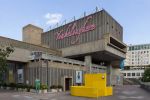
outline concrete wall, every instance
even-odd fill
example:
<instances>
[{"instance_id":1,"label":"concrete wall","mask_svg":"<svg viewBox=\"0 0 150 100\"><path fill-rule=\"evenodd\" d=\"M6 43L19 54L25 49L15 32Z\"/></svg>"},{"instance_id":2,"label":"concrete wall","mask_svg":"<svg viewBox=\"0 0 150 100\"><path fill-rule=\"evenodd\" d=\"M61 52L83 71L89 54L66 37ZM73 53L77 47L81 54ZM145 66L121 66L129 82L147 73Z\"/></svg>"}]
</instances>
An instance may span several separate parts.
<instances>
[{"instance_id":1,"label":"concrete wall","mask_svg":"<svg viewBox=\"0 0 150 100\"><path fill-rule=\"evenodd\" d=\"M36 26L30 24L28 25L24 27L23 26L22 35L22 40L25 42L38 45L41 45L41 34L43 33L43 29L40 28Z\"/></svg>"},{"instance_id":2,"label":"concrete wall","mask_svg":"<svg viewBox=\"0 0 150 100\"><path fill-rule=\"evenodd\" d=\"M69 47L60 49L62 50L62 56L66 57L64 56L70 56L83 54L90 53L98 51L103 51L104 50L105 40L99 40L95 41L82 44Z\"/></svg>"},{"instance_id":3,"label":"concrete wall","mask_svg":"<svg viewBox=\"0 0 150 100\"><path fill-rule=\"evenodd\" d=\"M34 82L36 78L40 79L42 84L47 84L47 80L48 82L48 86L50 87L52 85L62 85L63 87L65 86L64 82L64 78L72 78L72 83L73 81L72 85L74 85L75 84L76 70L82 70L84 74L85 72L85 67L82 67L78 65L68 64L70 63L64 63L49 61L48 60L48 65L47 64L44 60L39 60L41 61L33 61L29 63L27 72L28 72L27 76L27 80L29 80L29 84L34 85ZM47 70L47 66L48 66L48 71ZM48 76L48 81L47 78L47 74Z\"/></svg>"},{"instance_id":4,"label":"concrete wall","mask_svg":"<svg viewBox=\"0 0 150 100\"><path fill-rule=\"evenodd\" d=\"M25 62L29 62L27 61L31 58L29 58L31 53L31 51L25 49L17 48L13 48L15 49L13 53L9 55L11 56L8 57L8 60L14 61Z\"/></svg>"},{"instance_id":5,"label":"concrete wall","mask_svg":"<svg viewBox=\"0 0 150 100\"><path fill-rule=\"evenodd\" d=\"M47 45L51 48L58 48L56 49L64 48L81 44L85 44L86 43L95 41L99 40L103 38L103 35L108 33L115 37L116 38L121 41L123 40L123 29L121 25L114 19L104 10L101 10L101 11L93 13L94 14L89 15L79 19L72 22L59 27L51 30L47 32L43 33L42 34L42 45ZM88 25L95 25L95 28L92 30L82 33L81 33L78 35L69 36L65 38L56 40L57 34L61 34L69 32L72 33L75 31L75 32L79 32L77 30L82 28L84 25L88 17L93 17L89 20L88 21ZM73 25L77 25L73 31L70 30L73 28L74 28ZM76 40L78 40L74 43L71 43Z\"/></svg>"},{"instance_id":6,"label":"concrete wall","mask_svg":"<svg viewBox=\"0 0 150 100\"><path fill-rule=\"evenodd\" d=\"M0 36L0 47L10 46L10 45L14 47L15 48L19 48L15 50L18 50L18 52L20 52L24 53L24 50L26 53L26 50L33 51L38 51L47 52L48 54L57 55L61 55L61 51L53 49L48 48L46 47L33 44L31 44L20 41L8 38ZM17 51L16 52L17 55Z\"/></svg>"}]
</instances>

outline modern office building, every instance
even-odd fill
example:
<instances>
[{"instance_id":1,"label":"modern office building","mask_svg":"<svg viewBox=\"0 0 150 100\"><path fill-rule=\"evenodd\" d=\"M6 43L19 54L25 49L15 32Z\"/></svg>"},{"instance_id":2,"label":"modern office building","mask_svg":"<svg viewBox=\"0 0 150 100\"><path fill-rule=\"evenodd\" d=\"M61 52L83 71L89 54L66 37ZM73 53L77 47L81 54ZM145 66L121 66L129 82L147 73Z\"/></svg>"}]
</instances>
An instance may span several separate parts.
<instances>
[{"instance_id":1,"label":"modern office building","mask_svg":"<svg viewBox=\"0 0 150 100\"><path fill-rule=\"evenodd\" d=\"M65 24L49 31L43 33L43 29L36 26L30 24L24 27L23 28L23 41L19 41L2 37L0 39L2 45L11 45L15 47L15 51L8 59L10 70L6 76L8 80L6 81L11 82L27 83L33 85L35 80L36 79L40 79L42 84L47 84L48 86L57 85L63 85L64 90L68 90L70 85L74 85L77 83L76 76L76 72L79 71L84 75L84 73L89 73L106 72L108 77L107 84L112 85L118 84L117 77L121 77L120 69L119 65L123 58L125 59L126 50L126 46L123 42L123 29L121 25L110 15L104 10L100 10L93 13L89 15L83 14L85 15L81 18ZM83 83L84 78L81 75L82 79L80 83Z\"/></svg>"},{"instance_id":2,"label":"modern office building","mask_svg":"<svg viewBox=\"0 0 150 100\"><path fill-rule=\"evenodd\" d=\"M128 70L124 70L123 73L126 73L124 74L125 78L131 78L135 77L138 78L142 77L143 74L145 69L150 67L150 44L143 44L139 45L132 45L128 46L127 51L125 63L125 69L129 69Z\"/></svg>"}]
</instances>

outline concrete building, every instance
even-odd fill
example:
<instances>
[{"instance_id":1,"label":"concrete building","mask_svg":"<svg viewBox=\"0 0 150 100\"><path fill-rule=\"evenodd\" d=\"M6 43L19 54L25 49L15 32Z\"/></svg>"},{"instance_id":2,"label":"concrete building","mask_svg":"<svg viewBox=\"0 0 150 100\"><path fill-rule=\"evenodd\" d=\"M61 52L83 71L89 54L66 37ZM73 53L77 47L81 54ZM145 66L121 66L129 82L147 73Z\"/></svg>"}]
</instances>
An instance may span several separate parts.
<instances>
[{"instance_id":1,"label":"concrete building","mask_svg":"<svg viewBox=\"0 0 150 100\"><path fill-rule=\"evenodd\" d=\"M0 37L0 39L1 47L8 46L13 46L15 50L14 51L10 56L8 59L8 64L9 70L4 77L5 81L8 83L27 83L31 85L35 85L34 81L39 78L42 84L47 84L49 87L53 85L59 85L63 86L64 90L69 90L69 86L71 85L75 85L76 83L76 71L82 71L82 74L86 73L86 72L88 68L86 67L84 62L71 59L63 58L61 52L61 51L48 48L37 45L27 43L11 39L3 37ZM104 72L106 72L106 67L104 66L93 64L90 65L92 66L91 69L92 69L91 73ZM84 78L82 81L83 82Z\"/></svg>"},{"instance_id":2,"label":"concrete building","mask_svg":"<svg viewBox=\"0 0 150 100\"><path fill-rule=\"evenodd\" d=\"M124 78L134 78L138 79L142 77L144 73L144 70L139 70L135 69L137 70L123 70L122 72L124 76Z\"/></svg>"},{"instance_id":3,"label":"concrete building","mask_svg":"<svg viewBox=\"0 0 150 100\"><path fill-rule=\"evenodd\" d=\"M90 63L103 64L107 67L108 71L108 76L115 76L120 73L113 73L112 69L113 67L113 70L118 70L119 66L121 60L125 58L126 49L126 45L123 42L123 29L121 25L112 17L104 10L102 10L86 16L86 15L82 18L81 18L72 22L43 33L42 34L42 45L47 45L49 48L58 49L62 51L62 56L65 57L82 61L86 61L86 66L90 66ZM113 77L108 77L109 81ZM111 83L112 81L107 83L111 84L115 83ZM115 75L110 75L113 74Z\"/></svg>"},{"instance_id":4,"label":"concrete building","mask_svg":"<svg viewBox=\"0 0 150 100\"><path fill-rule=\"evenodd\" d=\"M123 71L125 78L131 78L135 77L138 78L142 77L143 74L145 69L150 67L149 64L150 66L150 44L142 44L140 45L132 45L128 46L127 51L125 63L125 69L127 69L129 70L125 70ZM127 73L132 73L130 74L125 74ZM133 72L133 77L132 75Z\"/></svg>"},{"instance_id":5,"label":"concrete building","mask_svg":"<svg viewBox=\"0 0 150 100\"><path fill-rule=\"evenodd\" d=\"M8 83L14 82L19 83L25 83L29 84L34 85L35 79L40 79L42 84L47 84L49 87L53 85L63 85L64 90L68 90L70 85L74 85L77 84L76 72L81 70L83 76L84 73L89 73L106 72L108 77L107 84L112 85L118 84L117 76L121 76L119 68L119 65L123 58L125 59L126 50L126 46L123 42L123 29L121 25L104 10L100 10L102 11L97 11L89 15L86 15L83 17L74 21L58 27L49 31L45 32L40 28L36 26L30 24L24 27L23 28L23 41L19 41L2 37L0 37L1 45L7 46L11 45L15 48L15 52L8 57L8 64L10 69L5 77ZM81 85L84 79L81 75Z\"/></svg>"},{"instance_id":6,"label":"concrete building","mask_svg":"<svg viewBox=\"0 0 150 100\"><path fill-rule=\"evenodd\" d=\"M32 44L41 45L41 34L43 33L43 29L40 28L36 26L30 24L28 25L24 27L23 26L22 36L23 38L21 39L25 42Z\"/></svg>"}]
</instances>

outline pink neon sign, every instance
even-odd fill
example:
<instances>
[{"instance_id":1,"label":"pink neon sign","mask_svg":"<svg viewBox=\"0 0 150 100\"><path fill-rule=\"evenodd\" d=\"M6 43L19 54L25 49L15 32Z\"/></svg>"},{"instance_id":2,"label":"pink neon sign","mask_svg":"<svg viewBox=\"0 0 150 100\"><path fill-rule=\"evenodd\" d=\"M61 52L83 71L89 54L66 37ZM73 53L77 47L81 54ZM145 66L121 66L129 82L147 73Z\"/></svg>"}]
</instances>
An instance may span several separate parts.
<instances>
[{"instance_id":1,"label":"pink neon sign","mask_svg":"<svg viewBox=\"0 0 150 100\"><path fill-rule=\"evenodd\" d=\"M96 27L96 25L94 24L90 24L89 22L91 18L92 20L92 16L88 16L84 24L81 28L77 28L77 22L75 22L71 24L69 24L65 32L62 30L58 32L57 31L56 40L61 40L67 37L74 36L78 35L78 36L75 41L74 41L70 44L74 44L78 39L79 41L79 35L86 32L94 30Z\"/></svg>"}]
</instances>

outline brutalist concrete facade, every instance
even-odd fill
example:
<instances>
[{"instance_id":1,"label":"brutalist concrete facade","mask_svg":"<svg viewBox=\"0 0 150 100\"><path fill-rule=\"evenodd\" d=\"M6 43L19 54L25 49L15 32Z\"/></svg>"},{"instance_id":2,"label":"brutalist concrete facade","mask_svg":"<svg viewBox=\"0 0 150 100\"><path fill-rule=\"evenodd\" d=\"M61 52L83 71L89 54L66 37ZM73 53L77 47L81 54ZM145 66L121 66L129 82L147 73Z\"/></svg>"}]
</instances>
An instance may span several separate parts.
<instances>
[{"instance_id":1,"label":"brutalist concrete facade","mask_svg":"<svg viewBox=\"0 0 150 100\"><path fill-rule=\"evenodd\" d=\"M9 70L8 71L5 75L5 79L4 77L6 83L15 83L24 84L35 85L35 80L38 79L41 81L41 84L45 84L48 85L48 88L55 85L56 86L62 86L64 91L70 89L68 88L72 85L76 85L76 71L82 71L82 74L86 73L88 69L85 67L85 63L81 61L74 60L65 58L62 57L62 52L59 50L52 49L38 45L28 43L12 39L3 37L0 37L0 48L2 48L6 46L12 46L14 47L14 51L8 58L8 66ZM106 72L106 68L103 66L92 64L92 68L94 73L97 72ZM19 70L23 71L20 73L22 77L23 78L19 79ZM83 79L82 82L84 81Z\"/></svg>"},{"instance_id":2,"label":"brutalist concrete facade","mask_svg":"<svg viewBox=\"0 0 150 100\"><path fill-rule=\"evenodd\" d=\"M60 57L61 56L48 55L45 53L41 53L41 56L37 58L36 57L32 58L28 64L27 74L26 78L32 86L33 85L34 85L36 79L40 79L40 80L42 84L46 84L49 86L47 87L54 86L62 86L64 91L69 89L71 85L77 85L76 80L76 71L82 71L83 76L87 71L88 70L86 66L85 68L85 64L84 62L71 59ZM97 64L92 64L92 72L90 73L97 73L101 72L102 73L106 72L106 68L105 66L95 65ZM83 77L81 84L84 84L84 79Z\"/></svg>"},{"instance_id":3,"label":"brutalist concrete facade","mask_svg":"<svg viewBox=\"0 0 150 100\"><path fill-rule=\"evenodd\" d=\"M103 35L107 33L110 33L112 36L121 41L123 40L123 29L121 25L108 14L105 10L101 10L101 11L93 13L93 14L86 16L80 19L74 21L65 25L59 27L51 30L47 32L43 33L42 34L42 44L48 45L51 48L59 49L64 48L71 46L72 46L85 43L94 41L103 39ZM77 39L78 38L80 39Z\"/></svg>"},{"instance_id":4,"label":"brutalist concrete facade","mask_svg":"<svg viewBox=\"0 0 150 100\"><path fill-rule=\"evenodd\" d=\"M51 30L47 32L42 33L42 45L46 45L51 48L62 50L62 56L65 57L74 58L79 57L83 57L90 54L91 55L93 59L97 59L96 55L103 56L103 54L106 55L108 54L106 53L111 53L107 55L112 55L111 56L106 58L104 57L98 59L105 61L120 60L121 58L125 58L126 49L126 45L123 42L123 29L121 25L114 19L104 10L101 10L101 11L93 13L93 14L86 16L80 19L79 19L67 24ZM112 59L109 58L112 57Z\"/></svg>"},{"instance_id":5,"label":"brutalist concrete facade","mask_svg":"<svg viewBox=\"0 0 150 100\"><path fill-rule=\"evenodd\" d=\"M10 83L20 83L18 78L18 72L17 72L20 68L22 71L23 78L21 82L22 83L26 83L26 80L28 80L27 75L30 73L27 73L28 70L30 66L29 65L30 60L31 58L31 54L33 51L40 52L46 52L48 54L53 54L55 56L61 56L61 51L47 48L45 47L33 44L31 44L24 42L8 38L0 36L0 48L4 48L8 46L12 46L14 48L14 52L11 54L10 55L7 59L8 65L8 69L9 69L7 73L6 72L4 76L5 82Z\"/></svg>"},{"instance_id":6,"label":"brutalist concrete facade","mask_svg":"<svg viewBox=\"0 0 150 100\"><path fill-rule=\"evenodd\" d=\"M41 34L43 33L43 29L40 28L36 26L30 24L28 25L24 27L23 26L22 35L22 40L25 42L32 44L41 45Z\"/></svg>"},{"instance_id":7,"label":"brutalist concrete facade","mask_svg":"<svg viewBox=\"0 0 150 100\"><path fill-rule=\"evenodd\" d=\"M98 64L103 63L106 67L107 65L108 73L108 78L110 82L112 78L111 76L115 76L116 75L111 75L112 68L119 68L119 65L122 60L125 59L126 50L126 46L123 42L123 27L110 15L104 10L101 10L90 15L84 16L84 17L59 27L51 30L47 32L42 33L42 45L46 45L51 48L58 49L62 51L62 56L65 57L83 61L87 61L88 64L85 64L90 67L90 63L94 62ZM86 58L90 58L88 57L92 57L88 60L86 60ZM109 84L113 84L114 83L108 82Z\"/></svg>"},{"instance_id":8,"label":"brutalist concrete facade","mask_svg":"<svg viewBox=\"0 0 150 100\"><path fill-rule=\"evenodd\" d=\"M40 79L43 84L47 84L49 88L52 85L63 85L64 90L68 90L70 85L76 84L75 79L75 75L76 71L82 71L84 75L84 73L107 72L108 80L108 85L112 85L117 84L117 77L121 76L119 72L119 65L120 61L125 58L126 50L126 46L123 42L123 29L121 25L104 10L101 10L90 15L84 16L84 17L64 25L44 33L42 28L29 24L23 28L23 42L11 39L0 37L1 44L5 46L10 44L15 47L15 51L8 59L10 65L15 67L7 74L12 78L12 71L15 72L13 76L15 80L8 80L17 83L16 69L24 69L24 82L29 84L34 85L35 79ZM31 54L36 51L35 55ZM46 54L48 56L43 56Z\"/></svg>"}]
</instances>

